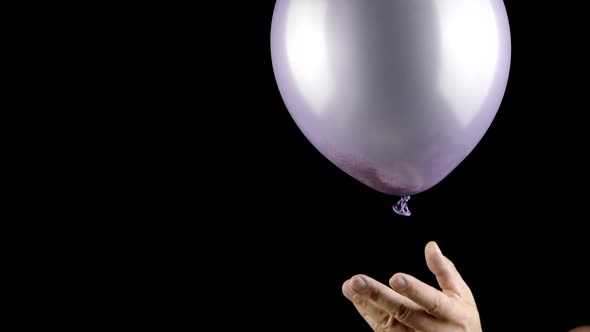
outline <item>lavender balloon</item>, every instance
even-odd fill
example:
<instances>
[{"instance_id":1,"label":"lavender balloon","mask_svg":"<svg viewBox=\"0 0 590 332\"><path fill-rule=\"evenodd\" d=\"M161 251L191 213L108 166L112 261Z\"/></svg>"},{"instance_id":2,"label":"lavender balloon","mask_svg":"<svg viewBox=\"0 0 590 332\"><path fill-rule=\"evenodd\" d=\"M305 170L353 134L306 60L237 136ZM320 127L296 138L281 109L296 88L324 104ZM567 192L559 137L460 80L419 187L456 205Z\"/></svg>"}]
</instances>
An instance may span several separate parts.
<instances>
[{"instance_id":1,"label":"lavender balloon","mask_svg":"<svg viewBox=\"0 0 590 332\"><path fill-rule=\"evenodd\" d=\"M271 50L274 72L281 95L292 117L307 139L327 158L345 172L376 191L403 197L393 208L400 215L411 215L407 205L410 196L424 191L436 185L455 169L473 150L491 125L503 98L509 74L511 53L510 28L503 0L277 0L272 23Z\"/></svg>"}]
</instances>

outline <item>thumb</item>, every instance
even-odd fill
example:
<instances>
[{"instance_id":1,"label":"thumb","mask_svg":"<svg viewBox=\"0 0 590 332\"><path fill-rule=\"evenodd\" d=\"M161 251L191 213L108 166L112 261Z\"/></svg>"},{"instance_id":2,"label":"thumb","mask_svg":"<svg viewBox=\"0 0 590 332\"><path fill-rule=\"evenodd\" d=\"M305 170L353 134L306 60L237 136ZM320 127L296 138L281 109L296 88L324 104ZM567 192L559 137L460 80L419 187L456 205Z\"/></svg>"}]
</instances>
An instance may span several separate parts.
<instances>
[{"instance_id":1,"label":"thumb","mask_svg":"<svg viewBox=\"0 0 590 332\"><path fill-rule=\"evenodd\" d=\"M457 295L463 298L467 298L472 300L471 292L452 262L442 254L442 253L436 242L432 241L426 245L425 254L427 265L430 271L435 275L440 286L444 293Z\"/></svg>"}]
</instances>

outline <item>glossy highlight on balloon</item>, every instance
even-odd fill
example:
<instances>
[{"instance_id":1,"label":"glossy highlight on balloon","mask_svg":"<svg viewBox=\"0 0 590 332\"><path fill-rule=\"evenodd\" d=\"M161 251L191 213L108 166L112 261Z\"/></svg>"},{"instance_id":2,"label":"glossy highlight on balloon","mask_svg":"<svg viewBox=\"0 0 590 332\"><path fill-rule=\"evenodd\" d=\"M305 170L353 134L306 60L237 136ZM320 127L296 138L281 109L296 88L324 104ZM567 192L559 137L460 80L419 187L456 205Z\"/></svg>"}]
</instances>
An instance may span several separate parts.
<instances>
[{"instance_id":1,"label":"glossy highlight on balloon","mask_svg":"<svg viewBox=\"0 0 590 332\"><path fill-rule=\"evenodd\" d=\"M410 196L432 188L446 177L470 154L489 128L502 102L509 75L511 55L510 29L506 9L501 0L277 0L271 26L271 52L273 69L280 94L292 118L308 140L337 167L362 183L380 192L403 197L393 208L400 215L410 215L407 205Z\"/></svg>"}]
</instances>

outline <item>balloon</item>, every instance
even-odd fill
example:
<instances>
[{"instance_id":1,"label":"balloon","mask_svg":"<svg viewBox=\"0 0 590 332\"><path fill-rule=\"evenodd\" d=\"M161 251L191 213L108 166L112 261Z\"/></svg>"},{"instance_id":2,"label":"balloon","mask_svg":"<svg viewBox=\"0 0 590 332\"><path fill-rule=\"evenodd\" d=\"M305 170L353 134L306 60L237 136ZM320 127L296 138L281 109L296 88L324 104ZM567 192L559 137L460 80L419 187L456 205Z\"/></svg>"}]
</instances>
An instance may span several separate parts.
<instances>
[{"instance_id":1,"label":"balloon","mask_svg":"<svg viewBox=\"0 0 590 332\"><path fill-rule=\"evenodd\" d=\"M346 173L375 190L403 198L393 207L399 214L410 215L407 202L411 196L429 189L444 179L472 152L490 126L501 104L508 80L511 57L511 41L509 24L505 7L501 0L277 0L272 20L271 35L271 54L274 73L281 96L292 118L308 140L328 159Z\"/></svg>"}]
</instances>

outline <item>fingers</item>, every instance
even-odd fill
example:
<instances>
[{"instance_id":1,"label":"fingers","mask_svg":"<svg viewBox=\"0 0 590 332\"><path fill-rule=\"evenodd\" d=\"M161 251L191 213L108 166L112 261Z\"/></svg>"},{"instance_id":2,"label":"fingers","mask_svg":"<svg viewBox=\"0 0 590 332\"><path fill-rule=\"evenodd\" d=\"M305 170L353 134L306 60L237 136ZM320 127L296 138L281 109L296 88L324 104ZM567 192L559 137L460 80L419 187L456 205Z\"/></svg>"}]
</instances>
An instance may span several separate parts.
<instances>
[{"instance_id":1,"label":"fingers","mask_svg":"<svg viewBox=\"0 0 590 332\"><path fill-rule=\"evenodd\" d=\"M435 275L440 286L445 293L449 293L457 295L463 298L467 298L472 297L469 288L451 261L443 255L440 249L436 243L432 241L427 244L425 250L426 261L429 269Z\"/></svg>"},{"instance_id":2,"label":"fingers","mask_svg":"<svg viewBox=\"0 0 590 332\"><path fill-rule=\"evenodd\" d=\"M409 275L399 273L390 278L390 284L393 289L410 299L425 310L432 315L441 319L452 320L457 317L456 308L452 300L447 295L436 289Z\"/></svg>"},{"instance_id":3,"label":"fingers","mask_svg":"<svg viewBox=\"0 0 590 332\"><path fill-rule=\"evenodd\" d=\"M350 293L354 303L358 302L373 322L377 324L381 324L386 323L391 325L398 321L411 328L419 330L431 330L440 324L436 318L430 315L414 302L381 283L380 283L369 277L362 275L357 275L343 285L343 291L346 295ZM383 316L383 313L391 316L396 319L390 322L386 322L385 318L392 318L387 316ZM376 312L372 309L371 304L382 311Z\"/></svg>"},{"instance_id":4,"label":"fingers","mask_svg":"<svg viewBox=\"0 0 590 332\"><path fill-rule=\"evenodd\" d=\"M342 290L344 294L354 305L357 310L370 326L373 330L377 331L378 329L385 330L390 327L394 326L398 323L393 316L377 306L375 303L360 295L355 294L350 285L351 281L347 280L343 285Z\"/></svg>"}]
</instances>

